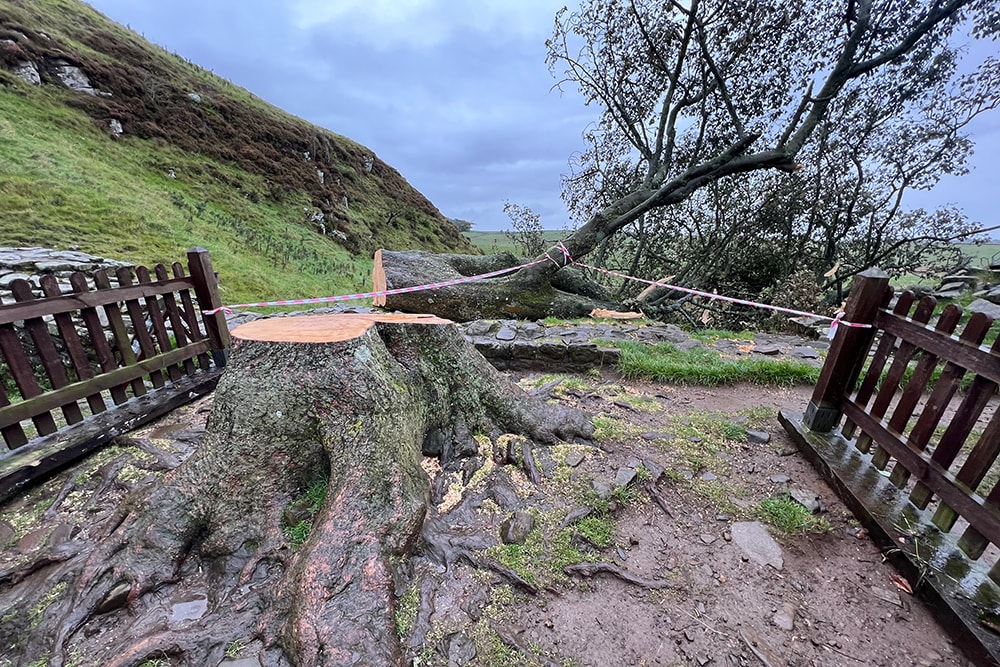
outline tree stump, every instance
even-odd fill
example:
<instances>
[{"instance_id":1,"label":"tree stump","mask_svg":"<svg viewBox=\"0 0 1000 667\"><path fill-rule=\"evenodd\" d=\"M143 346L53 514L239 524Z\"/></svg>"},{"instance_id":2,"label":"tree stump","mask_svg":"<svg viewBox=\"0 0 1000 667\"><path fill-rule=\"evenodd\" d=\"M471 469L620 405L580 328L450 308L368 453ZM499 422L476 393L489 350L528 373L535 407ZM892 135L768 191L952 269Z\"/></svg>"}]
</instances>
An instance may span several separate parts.
<instances>
[{"instance_id":1,"label":"tree stump","mask_svg":"<svg viewBox=\"0 0 1000 667\"><path fill-rule=\"evenodd\" d=\"M427 512L430 483L420 464L422 451L440 456L444 467L477 447L473 436L517 433L540 443L589 438L594 428L584 414L551 405L529 395L487 363L449 321L426 315L358 314L265 319L236 328L231 358L218 386L206 436L196 453L152 488L128 501L78 573L64 601L49 608L62 610L59 622L26 650L51 653L55 665L82 653L102 665L133 665L165 655L185 664L218 664L233 638L254 642L269 665L398 665L403 659L395 624L394 571L421 542L421 527ZM296 511L318 485L326 490L304 541L293 548L287 531ZM198 621L178 627L161 601L183 599L213 585Z\"/></svg>"}]
</instances>

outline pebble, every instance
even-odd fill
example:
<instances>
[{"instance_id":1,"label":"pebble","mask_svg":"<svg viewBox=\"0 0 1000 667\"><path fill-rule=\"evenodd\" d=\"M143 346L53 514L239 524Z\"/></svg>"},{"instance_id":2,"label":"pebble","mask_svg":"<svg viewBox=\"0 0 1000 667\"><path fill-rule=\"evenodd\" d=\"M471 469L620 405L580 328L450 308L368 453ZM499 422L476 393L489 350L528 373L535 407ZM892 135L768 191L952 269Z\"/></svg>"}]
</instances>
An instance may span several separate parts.
<instances>
[{"instance_id":1,"label":"pebble","mask_svg":"<svg viewBox=\"0 0 1000 667\"><path fill-rule=\"evenodd\" d=\"M762 565L769 565L779 571L783 568L783 560L781 548L771 536L762 523L756 522L742 522L733 524L731 528L733 540L741 549L748 558Z\"/></svg>"},{"instance_id":2,"label":"pebble","mask_svg":"<svg viewBox=\"0 0 1000 667\"><path fill-rule=\"evenodd\" d=\"M707 534L701 534L700 539L704 544L709 545L713 544L718 539L717 536L705 533Z\"/></svg>"},{"instance_id":3,"label":"pebble","mask_svg":"<svg viewBox=\"0 0 1000 667\"><path fill-rule=\"evenodd\" d=\"M823 506L817 494L813 490L800 487L790 487L788 492L792 499L804 506L812 513L818 513L823 511Z\"/></svg>"},{"instance_id":4,"label":"pebble","mask_svg":"<svg viewBox=\"0 0 1000 667\"><path fill-rule=\"evenodd\" d=\"M612 494L612 487L608 482L601 480L593 480L591 486L598 498L605 500L609 498Z\"/></svg>"},{"instance_id":5,"label":"pebble","mask_svg":"<svg viewBox=\"0 0 1000 667\"><path fill-rule=\"evenodd\" d=\"M624 488L633 482L637 476L637 471L632 467L624 466L618 469L614 482L614 488Z\"/></svg>"},{"instance_id":6,"label":"pebble","mask_svg":"<svg viewBox=\"0 0 1000 667\"><path fill-rule=\"evenodd\" d=\"M522 511L517 511L503 522L500 528L500 537L502 542L506 544L522 544L527 538L534 526L534 518L530 513Z\"/></svg>"},{"instance_id":7,"label":"pebble","mask_svg":"<svg viewBox=\"0 0 1000 667\"><path fill-rule=\"evenodd\" d=\"M790 632L794 629L794 620L796 613L796 608L793 604L786 602L774 613L771 620L774 625L783 630Z\"/></svg>"},{"instance_id":8,"label":"pebble","mask_svg":"<svg viewBox=\"0 0 1000 667\"><path fill-rule=\"evenodd\" d=\"M574 509L569 512L560 524L560 529L564 528L584 518L590 514L591 508L585 506L581 506Z\"/></svg>"},{"instance_id":9,"label":"pebble","mask_svg":"<svg viewBox=\"0 0 1000 667\"><path fill-rule=\"evenodd\" d=\"M655 461L651 459L643 459L642 464L650 476L650 481L657 482L663 475L665 471L664 467L660 465Z\"/></svg>"}]
</instances>

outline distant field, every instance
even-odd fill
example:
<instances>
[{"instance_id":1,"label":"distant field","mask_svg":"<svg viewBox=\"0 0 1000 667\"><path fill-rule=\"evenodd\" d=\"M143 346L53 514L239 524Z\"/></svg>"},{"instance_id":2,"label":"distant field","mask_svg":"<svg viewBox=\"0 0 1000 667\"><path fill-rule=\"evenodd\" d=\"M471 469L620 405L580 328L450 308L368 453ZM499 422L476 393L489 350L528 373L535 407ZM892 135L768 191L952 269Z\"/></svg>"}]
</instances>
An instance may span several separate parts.
<instances>
[{"instance_id":1,"label":"distant field","mask_svg":"<svg viewBox=\"0 0 1000 667\"><path fill-rule=\"evenodd\" d=\"M513 244L502 231L483 232L471 231L463 233L471 242L488 253L494 254L504 252L510 252L516 254L520 254ZM569 233L561 230L548 230L543 233L546 241L554 243L566 237Z\"/></svg>"},{"instance_id":2,"label":"distant field","mask_svg":"<svg viewBox=\"0 0 1000 667\"><path fill-rule=\"evenodd\" d=\"M959 244L963 252L967 255L973 258L972 265L975 268L986 268L991 262L996 263L1000 263L1000 243L988 243L979 245L973 244Z\"/></svg>"}]
</instances>

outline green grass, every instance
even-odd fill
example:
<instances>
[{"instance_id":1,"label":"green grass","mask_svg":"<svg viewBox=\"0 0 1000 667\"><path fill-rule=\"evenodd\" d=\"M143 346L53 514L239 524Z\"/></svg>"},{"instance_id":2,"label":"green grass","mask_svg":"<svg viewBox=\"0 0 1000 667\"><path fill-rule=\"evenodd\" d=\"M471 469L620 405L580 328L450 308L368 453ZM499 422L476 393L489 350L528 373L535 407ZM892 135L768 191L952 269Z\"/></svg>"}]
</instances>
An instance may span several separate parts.
<instances>
[{"instance_id":1,"label":"green grass","mask_svg":"<svg viewBox=\"0 0 1000 667\"><path fill-rule=\"evenodd\" d=\"M239 639L231 642L226 646L224 654L226 658L234 660L240 656L247 646L244 641Z\"/></svg>"},{"instance_id":2,"label":"green grass","mask_svg":"<svg viewBox=\"0 0 1000 667\"><path fill-rule=\"evenodd\" d=\"M626 421L607 416L608 415L600 414L595 416L592 420L595 430L593 436L595 440L602 441L625 438L631 435L636 431L635 427Z\"/></svg>"},{"instance_id":3,"label":"green grass","mask_svg":"<svg viewBox=\"0 0 1000 667\"><path fill-rule=\"evenodd\" d=\"M669 343L648 345L631 342L618 342L621 353L619 367L628 379L646 379L683 384L720 385L744 382L762 385L774 385L785 386L815 383L819 376L819 369L802 361L781 359L752 359L727 357L714 350L699 348L684 351Z\"/></svg>"},{"instance_id":4,"label":"green grass","mask_svg":"<svg viewBox=\"0 0 1000 667\"><path fill-rule=\"evenodd\" d=\"M784 495L761 500L756 509L757 517L787 535L792 535L810 533L826 533L832 528L827 520L814 515L805 507L788 496Z\"/></svg>"},{"instance_id":5,"label":"green grass","mask_svg":"<svg viewBox=\"0 0 1000 667\"><path fill-rule=\"evenodd\" d=\"M582 537L595 546L600 548L604 548L612 545L613 541L613 523L605 513L601 515L585 517L575 524L574 530Z\"/></svg>"},{"instance_id":6,"label":"green grass","mask_svg":"<svg viewBox=\"0 0 1000 667\"><path fill-rule=\"evenodd\" d=\"M322 507L325 500L329 484L329 479L321 478L314 481L307 487L303 496L291 504L307 516L290 523L286 523L283 527L284 534L293 550L297 549L302 546L309 537L315 516Z\"/></svg>"},{"instance_id":7,"label":"green grass","mask_svg":"<svg viewBox=\"0 0 1000 667\"><path fill-rule=\"evenodd\" d=\"M712 329L701 329L689 332L690 336L695 339L707 343L714 343L720 340L749 341L754 341L755 331L744 331L736 332L728 330Z\"/></svg>"},{"instance_id":8,"label":"green grass","mask_svg":"<svg viewBox=\"0 0 1000 667\"><path fill-rule=\"evenodd\" d=\"M982 269L987 268L992 261L1000 262L1000 243L970 244L965 243L958 244L964 254L970 258L972 268L977 269Z\"/></svg>"},{"instance_id":9,"label":"green grass","mask_svg":"<svg viewBox=\"0 0 1000 667\"><path fill-rule=\"evenodd\" d=\"M396 605L395 618L396 628L398 636L402 639L408 637L416 620L419 609L420 594L418 586L414 582L398 600Z\"/></svg>"},{"instance_id":10,"label":"green grass","mask_svg":"<svg viewBox=\"0 0 1000 667\"><path fill-rule=\"evenodd\" d=\"M608 501L590 503L593 513L573 524L560 529L559 524L564 517L564 512L531 510L535 518L535 527L523 544L498 544L487 549L486 554L534 585L542 588L569 580L563 568L579 563L595 561L599 556L596 550L611 546L614 542L614 517L610 514Z\"/></svg>"},{"instance_id":11,"label":"green grass","mask_svg":"<svg viewBox=\"0 0 1000 667\"><path fill-rule=\"evenodd\" d=\"M207 247L221 279L220 289L224 303L326 295L361 288L370 273L370 261L357 258L307 225L302 212L305 200L293 199L283 204L250 200L246 193L266 191L265 180L230 166L134 137L111 142L84 114L61 105L60 92L43 90L29 97L0 93L0 147L6 157L0 165L0 236L9 245L45 245L62 249L76 244L85 252L151 266L160 263L185 262L186 251L193 246ZM165 174L169 167L186 178L170 179Z\"/></svg>"},{"instance_id":12,"label":"green grass","mask_svg":"<svg viewBox=\"0 0 1000 667\"><path fill-rule=\"evenodd\" d=\"M0 242L7 246L77 247L88 253L148 266L184 260L187 249L198 245L210 250L225 303L313 297L360 291L369 283L372 251L379 247L469 252L468 242L390 168L365 169L362 157L373 155L363 145L295 117L111 21L84 4L62 0L8 0L2 4L7 25L45 33L52 39L25 41L7 28L1 37L15 40L27 59L40 61L62 56L81 66L111 97L86 96L49 83L32 87L0 67ZM108 136L108 117L121 118L126 133L115 141ZM310 220L321 205L328 213L322 222ZM185 94L196 90L203 100L194 105ZM325 172L322 184L316 170Z\"/></svg>"}]
</instances>

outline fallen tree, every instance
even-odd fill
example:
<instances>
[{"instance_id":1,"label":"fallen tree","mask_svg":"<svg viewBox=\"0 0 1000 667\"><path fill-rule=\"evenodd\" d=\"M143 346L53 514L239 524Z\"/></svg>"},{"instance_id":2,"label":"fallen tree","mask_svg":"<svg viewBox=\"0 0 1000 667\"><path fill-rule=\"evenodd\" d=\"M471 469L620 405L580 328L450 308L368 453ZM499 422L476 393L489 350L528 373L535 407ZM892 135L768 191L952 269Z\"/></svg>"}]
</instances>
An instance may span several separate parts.
<instances>
[{"instance_id":1,"label":"fallen tree","mask_svg":"<svg viewBox=\"0 0 1000 667\"><path fill-rule=\"evenodd\" d=\"M992 3L981 0L960 0L905 3L853 0L845 3L787 2L741 3L699 0L688 3L665 3L652 0L586 0L577 12L564 9L557 14L553 37L547 42L549 66L559 83L578 90L587 102L603 109L600 119L584 134L589 146L576 160L577 171L566 178L563 195L572 213L584 223L563 241L570 257L580 260L596 252L598 267L608 258L610 240L625 229L684 201L710 184L758 171L796 172L813 136L853 124L854 107L837 101L883 94L868 76L877 72L888 80L906 82L929 71L942 70L951 82L958 57L948 41L961 28L969 27L974 37L989 39L998 33ZM606 299L565 289L558 284L565 262L562 252L549 250L548 258L509 276L437 290L389 297L386 306L410 312L438 313L452 318L570 316L585 313ZM938 104L917 80L879 107L879 121L905 116L918 106ZM985 96L984 107L999 79L996 62L987 59L972 77L954 85L955 95ZM445 273L389 265L398 258L385 259L389 288L419 285ZM643 245L634 257L615 259L626 272L641 264ZM424 256L425 266L448 267L450 259Z\"/></svg>"},{"instance_id":2,"label":"fallen tree","mask_svg":"<svg viewBox=\"0 0 1000 667\"><path fill-rule=\"evenodd\" d=\"M256 321L234 330L235 348L218 387L205 439L193 456L158 482L136 491L95 537L96 546L87 558L71 558L51 570L44 586L24 594L5 617L0 639L20 665L44 658L52 665L67 665L86 655L88 663L123 667L166 658L185 664L219 664L234 639L253 644L265 665L403 665L403 653L395 627L396 579L411 553L430 543L444 566L460 556L479 564L472 552L455 553L432 523L424 527L432 486L420 463L422 452L438 456L445 470L480 452L478 437L516 433L540 444L589 438L594 427L583 413L554 406L526 393L488 364L448 321L430 316L382 315L336 315Z\"/></svg>"},{"instance_id":3,"label":"fallen tree","mask_svg":"<svg viewBox=\"0 0 1000 667\"><path fill-rule=\"evenodd\" d=\"M487 318L506 318L532 320L549 316L566 318L583 317L595 309L620 309L603 287L585 277L578 268L564 265L568 262L559 251L550 250L545 261L561 269L543 280L524 269L505 276L472 282L460 282L464 278L519 266L526 261L508 253L484 256L436 254L419 251L393 251L381 250L376 253L374 271L376 288L394 289L416 285L447 282L455 283L428 291L393 294L375 304L405 312L432 312L441 317L457 321L468 321Z\"/></svg>"}]
</instances>

